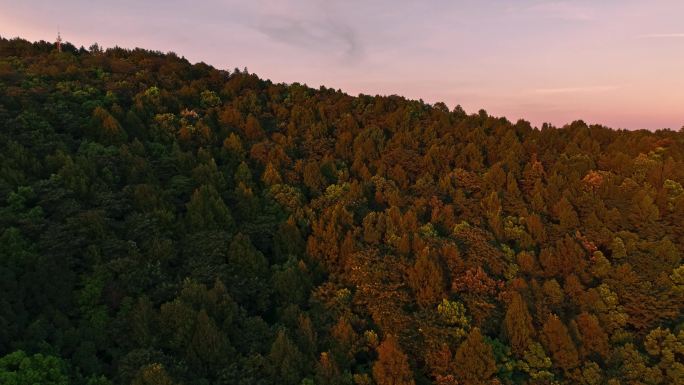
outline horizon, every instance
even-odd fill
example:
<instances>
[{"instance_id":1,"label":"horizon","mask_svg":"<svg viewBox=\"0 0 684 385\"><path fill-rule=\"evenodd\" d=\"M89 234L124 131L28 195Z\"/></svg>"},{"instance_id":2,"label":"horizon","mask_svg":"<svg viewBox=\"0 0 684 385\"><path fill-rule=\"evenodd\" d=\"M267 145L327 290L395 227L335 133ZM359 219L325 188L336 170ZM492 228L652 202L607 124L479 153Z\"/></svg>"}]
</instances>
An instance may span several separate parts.
<instances>
[{"instance_id":1,"label":"horizon","mask_svg":"<svg viewBox=\"0 0 684 385\"><path fill-rule=\"evenodd\" d=\"M451 109L460 104L469 114L484 109L491 115L505 117L513 122L523 119L540 128L545 121L559 128L576 120L618 129L678 130L684 123L684 77L679 73L684 63L684 30L677 22L677 15L684 13L684 4L669 0L647 5L634 1L595 3L587 1L525 1L510 6L499 1L444 3L432 8L405 1L396 2L391 12L384 1L372 4L313 1L295 2L260 1L249 5L226 1L211 1L186 7L187 2L176 1L159 8L157 1L141 4L125 1L116 5L69 1L54 5L30 0L17 5L0 0L0 37L53 41L60 30L63 39L79 47L97 43L103 47L142 48L155 51L174 52L193 63L203 62L221 69L243 68L275 83L296 83L338 89L350 95L398 95L432 104L443 102ZM157 19L146 16L156 11Z\"/></svg>"}]
</instances>

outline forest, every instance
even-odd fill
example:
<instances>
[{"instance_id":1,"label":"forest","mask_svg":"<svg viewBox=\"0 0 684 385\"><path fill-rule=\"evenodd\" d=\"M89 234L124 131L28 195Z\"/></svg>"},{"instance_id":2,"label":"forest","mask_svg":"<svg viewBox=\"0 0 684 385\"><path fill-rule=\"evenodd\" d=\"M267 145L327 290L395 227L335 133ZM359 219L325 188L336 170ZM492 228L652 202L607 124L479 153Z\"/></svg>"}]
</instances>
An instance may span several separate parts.
<instances>
[{"instance_id":1,"label":"forest","mask_svg":"<svg viewBox=\"0 0 684 385\"><path fill-rule=\"evenodd\" d=\"M83 47L0 38L0 383L4 385L215 385L511 385L515 384L650 385L684 384L684 130L616 130L579 121L558 127L502 118L396 96L349 95L337 90L300 84L275 84L243 69L221 70L168 53L138 49Z\"/></svg>"}]
</instances>

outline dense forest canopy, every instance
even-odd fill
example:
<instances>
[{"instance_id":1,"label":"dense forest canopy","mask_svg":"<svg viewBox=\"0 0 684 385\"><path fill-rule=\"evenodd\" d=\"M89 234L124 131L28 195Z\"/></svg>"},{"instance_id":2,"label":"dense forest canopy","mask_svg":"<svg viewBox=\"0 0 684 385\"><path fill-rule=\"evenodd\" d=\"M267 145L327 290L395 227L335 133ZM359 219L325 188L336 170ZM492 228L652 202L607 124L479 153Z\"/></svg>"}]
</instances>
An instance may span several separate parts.
<instances>
[{"instance_id":1,"label":"dense forest canopy","mask_svg":"<svg viewBox=\"0 0 684 385\"><path fill-rule=\"evenodd\" d=\"M534 128L524 120L513 123L480 111L476 114L395 96L352 96L327 88L313 89L300 84L274 84L244 70L224 71L161 52L92 46L88 50L64 43L59 53L51 43L0 38L0 384L166 385L239 384L329 385L500 384L684 384L684 131L621 131L577 121L562 128Z\"/></svg>"}]
</instances>

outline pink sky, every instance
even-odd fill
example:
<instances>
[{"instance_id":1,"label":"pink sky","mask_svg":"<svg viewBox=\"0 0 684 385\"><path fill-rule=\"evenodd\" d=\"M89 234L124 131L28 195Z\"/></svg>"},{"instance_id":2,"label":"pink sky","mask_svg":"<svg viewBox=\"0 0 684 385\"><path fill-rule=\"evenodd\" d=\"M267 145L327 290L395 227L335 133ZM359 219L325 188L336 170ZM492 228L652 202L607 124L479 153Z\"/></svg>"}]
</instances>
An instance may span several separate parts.
<instances>
[{"instance_id":1,"label":"pink sky","mask_svg":"<svg viewBox=\"0 0 684 385\"><path fill-rule=\"evenodd\" d=\"M87 47L95 41L104 46L138 47L179 53L192 61L202 61L223 69L248 67L250 71L276 82L301 82L313 87L323 85L354 94L398 94L432 103L443 100L450 108L460 103L469 113L484 108L489 114L530 120L535 126L547 121L559 126L578 118L616 128L679 129L684 123L684 0L643 1L627 0L588 1L490 0L451 1L271 0L236 1L122 0L114 2L101 0L23 1L0 0L0 35L7 38L18 36L32 40L53 40L59 27L65 40Z\"/></svg>"}]
</instances>

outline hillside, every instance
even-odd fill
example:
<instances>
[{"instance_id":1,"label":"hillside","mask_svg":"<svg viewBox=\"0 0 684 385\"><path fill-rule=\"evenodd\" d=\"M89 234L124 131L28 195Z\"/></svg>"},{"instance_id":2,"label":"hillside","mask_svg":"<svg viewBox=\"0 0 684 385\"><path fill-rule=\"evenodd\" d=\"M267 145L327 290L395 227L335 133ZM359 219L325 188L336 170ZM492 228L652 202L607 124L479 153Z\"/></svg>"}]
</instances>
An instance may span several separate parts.
<instances>
[{"instance_id":1,"label":"hillside","mask_svg":"<svg viewBox=\"0 0 684 385\"><path fill-rule=\"evenodd\" d=\"M0 38L0 384L282 384L286 385L533 384L684 384L684 131L619 131L578 121L561 128L515 123L480 112L475 114L394 96L352 96L330 89L272 83L246 71L223 71L170 54L138 49L78 49L66 43L60 53L49 43Z\"/></svg>"}]
</instances>

